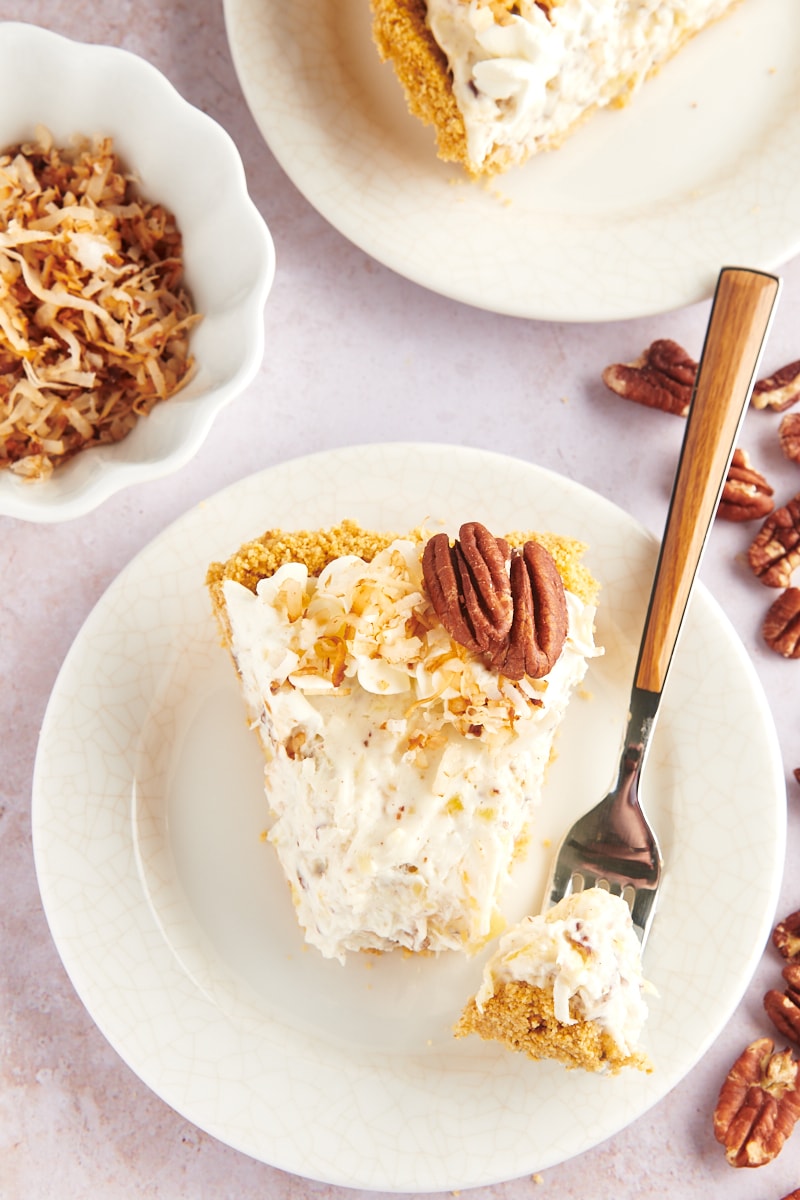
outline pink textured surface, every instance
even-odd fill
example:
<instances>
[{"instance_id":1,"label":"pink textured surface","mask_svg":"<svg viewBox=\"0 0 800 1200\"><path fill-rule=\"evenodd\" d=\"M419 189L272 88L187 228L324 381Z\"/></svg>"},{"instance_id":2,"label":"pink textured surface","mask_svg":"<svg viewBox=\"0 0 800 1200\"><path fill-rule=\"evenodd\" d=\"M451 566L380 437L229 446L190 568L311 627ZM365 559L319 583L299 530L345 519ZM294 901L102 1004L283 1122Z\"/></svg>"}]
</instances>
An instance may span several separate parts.
<instances>
[{"instance_id":1,"label":"pink textured surface","mask_svg":"<svg viewBox=\"0 0 800 1200\"><path fill-rule=\"evenodd\" d=\"M209 1196L342 1199L345 1190L295 1178L240 1155L192 1127L138 1081L96 1030L64 974L40 908L29 840L31 776L39 726L59 666L89 610L122 567L169 522L196 502L250 472L312 450L372 441L417 440L460 443L515 454L565 474L609 497L656 532L661 529L682 423L609 397L597 380L605 363L633 358L655 337L668 335L699 354L709 306L701 304L663 317L593 326L525 322L473 310L423 290L378 265L327 225L296 191L265 147L244 102L228 53L221 8L214 0L178 0L167 8L152 0L110 5L52 0L6 0L2 17L35 22L71 36L124 46L152 60L188 99L214 116L234 137L242 153L253 197L270 225L277 245L278 275L265 315L267 350L258 379L219 419L198 458L173 477L118 495L93 514L62 526L35 526L0 517L0 726L4 730L0 784L0 865L4 894L0 926L0 1197L175 1198ZM712 1195L744 1200L784 1196L800 1177L800 1133L773 1165L756 1172L732 1172L711 1135L710 1116L721 1078L744 1044L767 1029L760 998L776 982L781 964L769 948L735 1016L696 1068L661 1104L614 1139L544 1174L475 1190L475 1200L520 1200L530 1196L700 1199ZM741 527L717 525L702 576L729 616L752 657L771 703L783 751L789 796L789 846L780 910L800 908L800 791L792 772L800 763L800 667L765 650L758 631L770 594L754 582L738 558L748 539ZM800 491L800 470L779 454L775 414L749 413L742 440L783 501ZM799 356L800 260L785 266L783 298L764 358L767 371Z\"/></svg>"}]
</instances>

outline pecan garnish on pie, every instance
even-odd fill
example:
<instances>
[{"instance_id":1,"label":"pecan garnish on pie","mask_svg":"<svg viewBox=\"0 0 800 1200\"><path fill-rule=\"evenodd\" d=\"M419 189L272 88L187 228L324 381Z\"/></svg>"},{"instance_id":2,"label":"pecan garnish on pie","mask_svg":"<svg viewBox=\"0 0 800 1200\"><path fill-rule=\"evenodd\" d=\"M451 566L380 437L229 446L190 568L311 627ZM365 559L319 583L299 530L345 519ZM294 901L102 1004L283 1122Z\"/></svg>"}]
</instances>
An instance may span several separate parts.
<instances>
[{"instance_id":1,"label":"pecan garnish on pie","mask_svg":"<svg viewBox=\"0 0 800 1200\"><path fill-rule=\"evenodd\" d=\"M800 1115L800 1081L798 1077L798 1064L789 1049L775 1053L773 1040L765 1037L756 1040L743 1051L730 1070L720 1091L713 1119L715 1137L725 1148L727 1161L734 1167L757 1167L772 1161L779 1153Z\"/></svg>"},{"instance_id":2,"label":"pecan garnish on pie","mask_svg":"<svg viewBox=\"0 0 800 1200\"><path fill-rule=\"evenodd\" d=\"M752 466L747 452L737 447L734 452L721 497L718 512L720 518L735 522L741 522L763 518L772 511L774 506L772 500L773 490L764 476Z\"/></svg>"},{"instance_id":3,"label":"pecan garnish on pie","mask_svg":"<svg viewBox=\"0 0 800 1200\"><path fill-rule=\"evenodd\" d=\"M549 672L562 651L567 632L567 608L563 583L550 553L538 543L528 540L521 549L512 551L504 540L496 538L481 523L469 521L460 527L458 540L451 544L447 534L436 534L427 541L422 557L423 577L435 612L452 639L483 659L489 666L516 681L526 675L539 679Z\"/></svg>"},{"instance_id":4,"label":"pecan garnish on pie","mask_svg":"<svg viewBox=\"0 0 800 1200\"><path fill-rule=\"evenodd\" d=\"M771 649L787 658L800 658L800 588L790 587L785 590L773 603L768 610L762 625L762 636Z\"/></svg>"},{"instance_id":5,"label":"pecan garnish on pie","mask_svg":"<svg viewBox=\"0 0 800 1200\"><path fill-rule=\"evenodd\" d=\"M758 409L770 408L776 411L784 411L793 405L800 397L800 359L784 366L769 376L755 383L751 399L752 406Z\"/></svg>"},{"instance_id":6,"label":"pecan garnish on pie","mask_svg":"<svg viewBox=\"0 0 800 1200\"><path fill-rule=\"evenodd\" d=\"M606 386L618 395L644 405L680 416L687 415L694 388L698 365L679 344L669 339L660 339L653 342L638 359L630 363L612 364L603 371L602 378Z\"/></svg>"},{"instance_id":7,"label":"pecan garnish on pie","mask_svg":"<svg viewBox=\"0 0 800 1200\"><path fill-rule=\"evenodd\" d=\"M471 522L460 526L459 539L452 546L446 533L438 534L429 539L423 552L423 574L434 609L446 630L455 641L476 653L491 651L510 631L513 612L510 581L506 567L507 547L478 522Z\"/></svg>"},{"instance_id":8,"label":"pecan garnish on pie","mask_svg":"<svg viewBox=\"0 0 800 1200\"><path fill-rule=\"evenodd\" d=\"M748 561L753 572L765 585L773 587L788 587L795 567L800 563L800 493L784 506L774 510L767 518L748 551Z\"/></svg>"},{"instance_id":9,"label":"pecan garnish on pie","mask_svg":"<svg viewBox=\"0 0 800 1200\"><path fill-rule=\"evenodd\" d=\"M511 559L510 574L513 602L513 619L507 643L492 657L492 666L511 679L520 679L525 675L541 679L552 669L561 652L567 635L568 617L564 587L552 556L541 544L529 540Z\"/></svg>"}]
</instances>

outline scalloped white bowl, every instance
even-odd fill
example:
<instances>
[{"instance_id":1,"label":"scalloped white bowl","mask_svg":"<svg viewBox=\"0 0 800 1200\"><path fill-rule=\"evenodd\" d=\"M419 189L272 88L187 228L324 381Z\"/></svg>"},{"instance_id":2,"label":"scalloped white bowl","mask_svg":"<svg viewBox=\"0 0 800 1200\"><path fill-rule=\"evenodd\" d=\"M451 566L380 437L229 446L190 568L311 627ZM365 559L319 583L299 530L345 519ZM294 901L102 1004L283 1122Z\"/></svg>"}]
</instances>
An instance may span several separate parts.
<instances>
[{"instance_id":1,"label":"scalloped white bowl","mask_svg":"<svg viewBox=\"0 0 800 1200\"><path fill-rule=\"evenodd\" d=\"M41 522L54 522L84 515L124 487L161 477L185 465L203 443L218 412L247 386L258 370L264 351L264 307L274 278L276 253L268 227L250 198L241 158L231 138L213 119L188 103L154 66L134 54L118 48L76 42L32 25L0 23L0 149L31 136L37 123L47 126L61 145L74 133L109 135L125 165L137 175L143 195L172 209L183 236L186 281L202 320L192 333L191 349L198 367L192 381L173 398L155 407L122 442L81 452L43 481L30 482L0 470L0 514Z\"/></svg>"}]
</instances>

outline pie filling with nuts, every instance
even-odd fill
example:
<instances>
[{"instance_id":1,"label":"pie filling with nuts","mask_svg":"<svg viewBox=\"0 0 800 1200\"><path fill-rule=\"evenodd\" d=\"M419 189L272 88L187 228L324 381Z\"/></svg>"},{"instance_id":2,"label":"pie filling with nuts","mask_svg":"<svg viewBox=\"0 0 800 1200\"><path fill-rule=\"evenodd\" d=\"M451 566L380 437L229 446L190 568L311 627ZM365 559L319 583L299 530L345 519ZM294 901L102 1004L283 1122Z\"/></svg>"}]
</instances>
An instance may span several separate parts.
<instances>
[{"instance_id":1,"label":"pie filling with nuts","mask_svg":"<svg viewBox=\"0 0 800 1200\"><path fill-rule=\"evenodd\" d=\"M524 162L538 151L558 147L589 114L602 107L621 108L657 70L692 37L732 8L738 0L370 0L373 13L373 37L382 60L390 62L403 88L410 113L435 129L438 157L460 164L472 177L489 176Z\"/></svg>"},{"instance_id":2,"label":"pie filling with nuts","mask_svg":"<svg viewBox=\"0 0 800 1200\"><path fill-rule=\"evenodd\" d=\"M227 562L210 565L207 581L221 634L239 676L247 713L264 751L266 793L272 822L268 835L288 882L305 940L324 956L344 962L349 952L403 949L413 952L476 951L502 928L501 894L516 856L525 849L558 726L594 654L594 619L598 585L581 561L583 544L553 535L510 534L498 539L477 521L464 524L455 539L416 531L404 536L375 533L346 521L332 529L288 533L272 531L240 548Z\"/></svg>"}]
</instances>

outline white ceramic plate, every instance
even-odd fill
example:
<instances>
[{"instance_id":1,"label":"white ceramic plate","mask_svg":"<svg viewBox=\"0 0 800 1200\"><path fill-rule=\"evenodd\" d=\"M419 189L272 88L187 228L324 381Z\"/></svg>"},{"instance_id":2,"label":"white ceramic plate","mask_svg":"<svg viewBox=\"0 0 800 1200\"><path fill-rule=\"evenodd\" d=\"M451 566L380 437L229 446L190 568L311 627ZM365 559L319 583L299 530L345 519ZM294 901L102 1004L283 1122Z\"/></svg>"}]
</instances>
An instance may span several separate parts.
<instances>
[{"instance_id":1,"label":"white ceramic plate","mask_svg":"<svg viewBox=\"0 0 800 1200\"><path fill-rule=\"evenodd\" d=\"M138 1075L169 1104L222 1141L288 1171L338 1184L414 1192L459 1188L515 1177L566 1159L619 1130L667 1093L699 1058L729 1018L755 968L773 919L784 849L785 796L781 759L766 703L747 655L715 603L701 590L692 602L646 774L646 798L668 865L663 897L648 947L646 968L660 995L652 1001L646 1048L655 1062L655 1073L596 1078L529 1061L485 1042L453 1039L450 1027L480 977L481 960L362 956L343 966L305 950L272 849L259 838L265 822L259 751L245 724L237 683L218 640L203 586L207 564L268 527L313 527L349 516L377 528L404 530L426 520L482 519L493 529L549 528L577 535L591 544L587 560L604 585L598 636L607 649L587 676L591 698L575 699L563 728L537 831L554 840L611 775L656 551L654 540L616 507L579 486L521 461L458 447L388 445L345 449L294 461L242 481L186 514L125 569L91 614L62 667L43 725L34 781L33 836L41 894L56 944L81 998L104 1034ZM537 841L504 898L511 918L539 905L548 853Z\"/></svg>"},{"instance_id":2,"label":"white ceramic plate","mask_svg":"<svg viewBox=\"0 0 800 1200\"><path fill-rule=\"evenodd\" d=\"M710 297L721 265L739 265L772 270L800 249L800 155L800 79L795 66L800 50L800 7L795 0L749 0L686 46L623 111L603 112L591 119L557 152L541 156L486 187L469 184L459 170L436 160L432 133L410 117L390 66L381 64L371 42L368 0L344 0L322 5L313 0L225 0L226 22L235 65L253 115L272 151L300 191L337 229L372 256L417 283L473 305L516 316L564 320L607 320L661 312Z\"/></svg>"}]
</instances>

